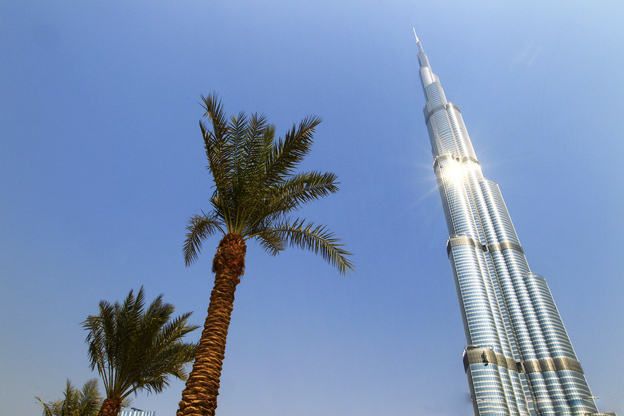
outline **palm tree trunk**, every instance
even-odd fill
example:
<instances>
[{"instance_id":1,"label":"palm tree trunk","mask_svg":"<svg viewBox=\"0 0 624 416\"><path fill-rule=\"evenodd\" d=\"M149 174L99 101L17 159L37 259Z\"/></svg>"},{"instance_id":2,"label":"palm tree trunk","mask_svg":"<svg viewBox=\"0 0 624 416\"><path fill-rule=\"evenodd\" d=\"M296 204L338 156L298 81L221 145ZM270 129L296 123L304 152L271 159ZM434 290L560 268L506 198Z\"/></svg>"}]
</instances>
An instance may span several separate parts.
<instances>
[{"instance_id":1,"label":"palm tree trunk","mask_svg":"<svg viewBox=\"0 0 624 416\"><path fill-rule=\"evenodd\" d=\"M110 398L106 398L103 402L98 414L98 416L117 416L121 409L121 399Z\"/></svg>"},{"instance_id":2,"label":"palm tree trunk","mask_svg":"<svg viewBox=\"0 0 624 416\"><path fill-rule=\"evenodd\" d=\"M235 234L227 234L221 241L213 261L213 272L215 272L215 283L211 294L208 312L199 344L195 361L183 392L177 416L214 416L217 405L217 399L228 330L232 312L236 287L244 270L246 246L242 236Z\"/></svg>"}]
</instances>

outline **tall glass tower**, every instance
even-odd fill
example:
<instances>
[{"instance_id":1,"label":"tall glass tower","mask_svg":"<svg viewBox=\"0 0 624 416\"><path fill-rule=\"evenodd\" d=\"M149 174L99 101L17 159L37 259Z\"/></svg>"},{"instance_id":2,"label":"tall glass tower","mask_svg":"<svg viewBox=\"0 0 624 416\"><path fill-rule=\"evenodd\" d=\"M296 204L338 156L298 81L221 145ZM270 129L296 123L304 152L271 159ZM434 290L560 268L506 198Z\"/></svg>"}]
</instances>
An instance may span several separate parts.
<instances>
[{"instance_id":1,"label":"tall glass tower","mask_svg":"<svg viewBox=\"0 0 624 416\"><path fill-rule=\"evenodd\" d=\"M447 100L438 78L433 72L417 36L420 77L426 98L424 115L431 143L436 177L441 195L449 233L447 251L453 271L467 342L463 355L463 364L468 380L474 411L477 416L527 415L554 416L572 415L576 416L599 415L595 402L546 282L542 276L532 273L497 184L484 177L458 107Z\"/></svg>"}]
</instances>

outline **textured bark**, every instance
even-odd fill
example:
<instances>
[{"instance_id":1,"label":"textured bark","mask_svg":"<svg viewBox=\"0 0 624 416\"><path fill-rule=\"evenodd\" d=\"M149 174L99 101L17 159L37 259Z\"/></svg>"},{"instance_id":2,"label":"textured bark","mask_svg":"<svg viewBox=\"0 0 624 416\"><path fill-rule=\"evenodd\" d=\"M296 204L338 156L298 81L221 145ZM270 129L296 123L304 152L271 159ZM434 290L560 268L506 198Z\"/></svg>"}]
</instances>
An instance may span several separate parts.
<instances>
[{"instance_id":1,"label":"textured bark","mask_svg":"<svg viewBox=\"0 0 624 416\"><path fill-rule=\"evenodd\" d=\"M236 287L244 270L246 246L242 236L235 234L228 234L221 241L213 261L213 271L215 275L215 283L211 294L207 317L204 326L194 364L183 392L177 416L214 416L217 405L217 399L228 330L232 312Z\"/></svg>"},{"instance_id":2,"label":"textured bark","mask_svg":"<svg viewBox=\"0 0 624 416\"><path fill-rule=\"evenodd\" d=\"M117 416L121 409L121 399L117 398L118 399L110 398L106 398L103 402L98 414L98 416Z\"/></svg>"}]
</instances>

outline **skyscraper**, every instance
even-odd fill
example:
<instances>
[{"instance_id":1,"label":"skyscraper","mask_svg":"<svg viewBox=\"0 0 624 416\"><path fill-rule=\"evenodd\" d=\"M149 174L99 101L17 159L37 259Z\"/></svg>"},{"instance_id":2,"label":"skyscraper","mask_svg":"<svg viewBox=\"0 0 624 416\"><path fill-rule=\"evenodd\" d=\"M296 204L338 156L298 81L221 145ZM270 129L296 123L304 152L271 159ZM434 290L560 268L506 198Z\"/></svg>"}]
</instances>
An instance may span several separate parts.
<instances>
[{"instance_id":1,"label":"skyscraper","mask_svg":"<svg viewBox=\"0 0 624 416\"><path fill-rule=\"evenodd\" d=\"M546 282L542 276L532 273L497 184L484 177L458 107L447 101L438 77L433 73L418 37L416 37L421 80L426 99L424 115L431 143L436 177L441 195L449 233L447 252L453 271L467 342L463 355L464 368L467 375L475 416L523 415L557 416L568 415L599 415L595 402Z\"/></svg>"}]
</instances>

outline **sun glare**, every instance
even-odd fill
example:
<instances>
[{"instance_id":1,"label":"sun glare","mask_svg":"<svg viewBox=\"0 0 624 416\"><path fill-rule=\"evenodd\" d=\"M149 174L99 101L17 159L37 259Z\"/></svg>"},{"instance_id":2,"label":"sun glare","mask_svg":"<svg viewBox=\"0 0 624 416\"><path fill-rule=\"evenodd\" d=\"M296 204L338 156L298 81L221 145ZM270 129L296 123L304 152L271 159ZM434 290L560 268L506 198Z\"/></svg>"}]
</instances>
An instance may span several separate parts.
<instances>
[{"instance_id":1,"label":"sun glare","mask_svg":"<svg viewBox=\"0 0 624 416\"><path fill-rule=\"evenodd\" d=\"M444 179L449 181L456 182L461 181L463 177L463 171L461 165L462 164L452 159L446 163L442 166L442 170Z\"/></svg>"}]
</instances>

